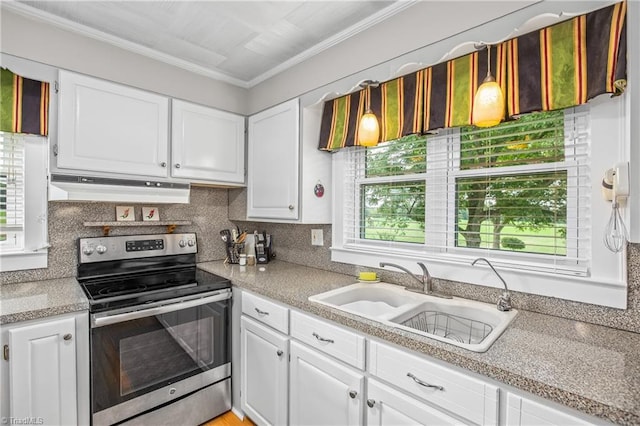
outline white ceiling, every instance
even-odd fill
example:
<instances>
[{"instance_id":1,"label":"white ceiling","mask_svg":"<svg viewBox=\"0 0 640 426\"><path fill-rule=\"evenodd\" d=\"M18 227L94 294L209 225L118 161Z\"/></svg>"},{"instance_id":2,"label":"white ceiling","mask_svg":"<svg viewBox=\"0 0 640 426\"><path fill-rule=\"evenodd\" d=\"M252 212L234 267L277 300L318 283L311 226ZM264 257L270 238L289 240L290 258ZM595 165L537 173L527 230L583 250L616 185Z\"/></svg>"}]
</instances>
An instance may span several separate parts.
<instances>
[{"instance_id":1,"label":"white ceiling","mask_svg":"<svg viewBox=\"0 0 640 426\"><path fill-rule=\"evenodd\" d=\"M384 1L175 1L21 1L1 3L10 9L119 46L241 87L251 87L270 77L379 22L412 5L413 1L402 0Z\"/></svg>"}]
</instances>

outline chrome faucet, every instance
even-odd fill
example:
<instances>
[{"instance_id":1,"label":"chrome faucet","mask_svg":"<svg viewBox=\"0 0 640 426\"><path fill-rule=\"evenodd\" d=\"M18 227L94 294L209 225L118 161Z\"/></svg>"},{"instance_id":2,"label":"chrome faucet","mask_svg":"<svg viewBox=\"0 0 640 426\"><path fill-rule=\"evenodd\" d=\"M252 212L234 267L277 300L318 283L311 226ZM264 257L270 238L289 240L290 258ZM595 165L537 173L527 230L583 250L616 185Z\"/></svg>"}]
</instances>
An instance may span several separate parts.
<instances>
[{"instance_id":1,"label":"chrome faucet","mask_svg":"<svg viewBox=\"0 0 640 426\"><path fill-rule=\"evenodd\" d=\"M511 300L511 296L508 289L506 282L489 261L485 258L476 258L472 263L472 267L479 261L483 261L489 265L489 266L498 277L501 281L504 287L505 291L501 295L498 300L497 305L497 309L501 311L509 311L512 309Z\"/></svg>"},{"instance_id":2,"label":"chrome faucet","mask_svg":"<svg viewBox=\"0 0 640 426\"><path fill-rule=\"evenodd\" d=\"M422 269L422 275L420 278L403 266L392 263L384 262L380 262L379 267L383 268L387 266L393 267L401 270L408 274L416 280L423 286L421 291L425 294L448 299L452 298L451 296L440 293L433 291L433 280L431 276L428 271L427 267L421 262L417 262L418 266ZM406 288L406 290L413 291L417 291L414 289Z\"/></svg>"}]
</instances>

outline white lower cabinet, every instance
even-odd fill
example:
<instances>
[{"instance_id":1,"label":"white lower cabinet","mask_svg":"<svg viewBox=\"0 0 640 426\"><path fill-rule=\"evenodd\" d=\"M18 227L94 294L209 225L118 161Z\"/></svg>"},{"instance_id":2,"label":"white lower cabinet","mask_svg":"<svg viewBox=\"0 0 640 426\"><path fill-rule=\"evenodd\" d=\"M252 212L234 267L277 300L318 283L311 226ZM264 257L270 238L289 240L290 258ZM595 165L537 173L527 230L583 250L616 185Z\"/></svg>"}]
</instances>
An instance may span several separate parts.
<instances>
[{"instance_id":1,"label":"white lower cabinet","mask_svg":"<svg viewBox=\"0 0 640 426\"><path fill-rule=\"evenodd\" d=\"M511 393L507 393L506 425L511 426L550 426L555 425L559 426L582 425L590 425L594 424L576 416L537 402L531 399Z\"/></svg>"},{"instance_id":2,"label":"white lower cabinet","mask_svg":"<svg viewBox=\"0 0 640 426\"><path fill-rule=\"evenodd\" d=\"M241 405L243 411L258 425L287 425L288 373L288 337L244 316L241 319L241 343L242 351L241 362L242 366Z\"/></svg>"},{"instance_id":3,"label":"white lower cabinet","mask_svg":"<svg viewBox=\"0 0 640 426\"><path fill-rule=\"evenodd\" d=\"M1 416L3 420L11 418L17 421L30 421L34 424L71 425L88 423L88 359L89 355L88 340L88 318L86 313L70 314L29 322L12 324L2 327L3 363L1 368L2 382L2 403Z\"/></svg>"},{"instance_id":4,"label":"white lower cabinet","mask_svg":"<svg viewBox=\"0 0 640 426\"><path fill-rule=\"evenodd\" d=\"M430 406L389 387L373 379L369 379L367 386L367 405L366 412L367 426L403 426L426 425L460 425L460 421L437 410Z\"/></svg>"},{"instance_id":5,"label":"white lower cabinet","mask_svg":"<svg viewBox=\"0 0 640 426\"><path fill-rule=\"evenodd\" d=\"M293 340L290 345L290 424L295 425L361 425L363 421L363 411L362 407L364 390L364 374L359 371L330 358Z\"/></svg>"}]
</instances>

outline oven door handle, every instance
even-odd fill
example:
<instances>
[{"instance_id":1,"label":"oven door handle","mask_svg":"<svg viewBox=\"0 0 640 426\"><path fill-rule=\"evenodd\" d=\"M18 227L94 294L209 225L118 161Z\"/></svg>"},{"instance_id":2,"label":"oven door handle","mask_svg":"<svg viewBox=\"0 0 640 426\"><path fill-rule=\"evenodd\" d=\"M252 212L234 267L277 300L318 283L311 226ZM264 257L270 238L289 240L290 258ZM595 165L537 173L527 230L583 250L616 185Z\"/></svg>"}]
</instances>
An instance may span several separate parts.
<instances>
[{"instance_id":1,"label":"oven door handle","mask_svg":"<svg viewBox=\"0 0 640 426\"><path fill-rule=\"evenodd\" d=\"M214 302L230 299L232 296L231 292L226 291L223 293L214 295L170 304L157 307L118 314L101 316L100 314L92 315L92 328L96 328L126 321L148 317L176 311L198 306Z\"/></svg>"}]
</instances>

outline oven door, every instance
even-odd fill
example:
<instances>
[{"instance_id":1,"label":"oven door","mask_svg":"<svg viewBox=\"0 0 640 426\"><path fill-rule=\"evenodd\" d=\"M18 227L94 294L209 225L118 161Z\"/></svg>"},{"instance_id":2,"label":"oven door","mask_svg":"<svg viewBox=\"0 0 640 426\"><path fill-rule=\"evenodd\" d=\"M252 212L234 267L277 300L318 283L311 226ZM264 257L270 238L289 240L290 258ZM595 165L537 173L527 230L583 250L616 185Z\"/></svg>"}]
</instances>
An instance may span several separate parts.
<instances>
[{"instance_id":1,"label":"oven door","mask_svg":"<svg viewBox=\"0 0 640 426\"><path fill-rule=\"evenodd\" d=\"M92 315L91 345L92 409L94 424L113 424L195 391L230 376L231 356L230 333L231 311L231 289L225 289L189 300L167 301L165 305L138 308L127 312L100 313Z\"/></svg>"}]
</instances>

